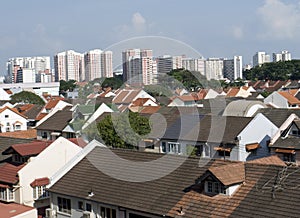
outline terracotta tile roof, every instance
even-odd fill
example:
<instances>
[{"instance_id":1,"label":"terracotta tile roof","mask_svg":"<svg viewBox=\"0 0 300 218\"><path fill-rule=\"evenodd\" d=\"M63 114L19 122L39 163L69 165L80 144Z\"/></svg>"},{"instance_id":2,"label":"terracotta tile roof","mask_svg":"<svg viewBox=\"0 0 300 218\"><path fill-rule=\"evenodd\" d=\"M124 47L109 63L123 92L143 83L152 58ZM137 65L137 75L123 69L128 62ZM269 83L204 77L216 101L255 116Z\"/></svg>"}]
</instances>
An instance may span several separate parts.
<instances>
[{"instance_id":1,"label":"terracotta tile roof","mask_svg":"<svg viewBox=\"0 0 300 218\"><path fill-rule=\"evenodd\" d=\"M291 95L296 96L299 91L299 89L289 89L288 91Z\"/></svg>"},{"instance_id":2,"label":"terracotta tile roof","mask_svg":"<svg viewBox=\"0 0 300 218\"><path fill-rule=\"evenodd\" d=\"M254 150L260 148L260 144L258 143L253 143L249 144L244 145L246 146L246 150L249 151Z\"/></svg>"},{"instance_id":3,"label":"terracotta tile roof","mask_svg":"<svg viewBox=\"0 0 300 218\"><path fill-rule=\"evenodd\" d=\"M11 145L8 149L3 152L3 154L12 154L16 152L17 153L22 156L29 156L36 155L40 153L53 142L45 141L35 141L33 142L21 144L17 144Z\"/></svg>"},{"instance_id":4,"label":"terracotta tile roof","mask_svg":"<svg viewBox=\"0 0 300 218\"><path fill-rule=\"evenodd\" d=\"M160 108L160 106L146 106L148 107L143 107L140 111L140 113L145 114L153 114L157 112Z\"/></svg>"},{"instance_id":5,"label":"terracotta tile roof","mask_svg":"<svg viewBox=\"0 0 300 218\"><path fill-rule=\"evenodd\" d=\"M14 94L13 93L10 89L5 89L5 92L10 95Z\"/></svg>"},{"instance_id":6,"label":"terracotta tile roof","mask_svg":"<svg viewBox=\"0 0 300 218\"><path fill-rule=\"evenodd\" d=\"M240 91L239 88L230 88L226 95L226 97L235 97L238 93Z\"/></svg>"},{"instance_id":7,"label":"terracotta tile roof","mask_svg":"<svg viewBox=\"0 0 300 218\"><path fill-rule=\"evenodd\" d=\"M140 98L136 99L136 100L132 102L132 106L143 106L148 100L153 101L149 98Z\"/></svg>"},{"instance_id":8,"label":"terracotta tile roof","mask_svg":"<svg viewBox=\"0 0 300 218\"><path fill-rule=\"evenodd\" d=\"M19 109L14 108L10 108L6 106L6 107L0 109L0 113L1 113L7 109L10 110L15 113L25 118L26 119L28 118L22 114L17 110Z\"/></svg>"},{"instance_id":9,"label":"terracotta tile roof","mask_svg":"<svg viewBox=\"0 0 300 218\"><path fill-rule=\"evenodd\" d=\"M43 107L48 110L52 109L57 105L60 100L61 99L53 99L55 100L50 99L52 100L47 101L49 102Z\"/></svg>"},{"instance_id":10,"label":"terracotta tile roof","mask_svg":"<svg viewBox=\"0 0 300 218\"><path fill-rule=\"evenodd\" d=\"M37 130L35 129L30 129L23 131L7 132L0 133L0 136L5 137L19 138L24 139L35 139L37 136Z\"/></svg>"},{"instance_id":11,"label":"terracotta tile roof","mask_svg":"<svg viewBox=\"0 0 300 218\"><path fill-rule=\"evenodd\" d=\"M38 121L42 119L49 114L47 113L39 113L36 118L37 122Z\"/></svg>"},{"instance_id":12,"label":"terracotta tile roof","mask_svg":"<svg viewBox=\"0 0 300 218\"><path fill-rule=\"evenodd\" d=\"M49 184L50 182L49 178L47 177L42 177L44 178L39 178L34 180L30 185L31 187L44 186Z\"/></svg>"},{"instance_id":13,"label":"terracotta tile roof","mask_svg":"<svg viewBox=\"0 0 300 218\"><path fill-rule=\"evenodd\" d=\"M211 167L207 170L209 171L222 183L226 186L232 185L244 182L245 178L245 174L244 165L243 163L237 163L235 164L230 164L223 166L215 167Z\"/></svg>"},{"instance_id":14,"label":"terracotta tile roof","mask_svg":"<svg viewBox=\"0 0 300 218\"><path fill-rule=\"evenodd\" d=\"M28 212L32 210L37 210L33 207L31 207L15 203L8 203L10 204L2 203L0 201L0 210L1 218L21 217L23 217L22 214Z\"/></svg>"},{"instance_id":15,"label":"terracotta tile roof","mask_svg":"<svg viewBox=\"0 0 300 218\"><path fill-rule=\"evenodd\" d=\"M135 97L139 94L141 90L139 89L136 90L132 89L133 90L123 89L125 90L120 90L117 94L113 99L112 102L116 104L128 104L132 103Z\"/></svg>"},{"instance_id":16,"label":"terracotta tile roof","mask_svg":"<svg viewBox=\"0 0 300 218\"><path fill-rule=\"evenodd\" d=\"M248 161L249 163L262 164L269 165L286 166L286 164L276 155L272 155L272 156L260 158L254 160Z\"/></svg>"},{"instance_id":17,"label":"terracotta tile roof","mask_svg":"<svg viewBox=\"0 0 300 218\"><path fill-rule=\"evenodd\" d=\"M298 99L294 96L288 92L284 91L279 91L281 92L277 92L284 97L285 98L286 98L289 104L300 104L300 100Z\"/></svg>"},{"instance_id":18,"label":"terracotta tile roof","mask_svg":"<svg viewBox=\"0 0 300 218\"><path fill-rule=\"evenodd\" d=\"M25 166L25 164L19 165L15 165L8 163L3 164L5 165L0 166L0 182L5 183L11 184L15 184L18 180L17 174L19 170Z\"/></svg>"}]
</instances>

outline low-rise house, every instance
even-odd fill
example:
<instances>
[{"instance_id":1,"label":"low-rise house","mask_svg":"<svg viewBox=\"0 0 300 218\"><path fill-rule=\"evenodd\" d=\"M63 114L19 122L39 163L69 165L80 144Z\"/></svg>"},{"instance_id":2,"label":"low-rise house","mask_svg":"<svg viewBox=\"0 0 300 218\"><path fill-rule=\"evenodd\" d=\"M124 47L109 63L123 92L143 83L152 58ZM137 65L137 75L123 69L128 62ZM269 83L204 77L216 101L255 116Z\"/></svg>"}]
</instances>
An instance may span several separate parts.
<instances>
[{"instance_id":1,"label":"low-rise house","mask_svg":"<svg viewBox=\"0 0 300 218\"><path fill-rule=\"evenodd\" d=\"M143 90L141 89L131 89L127 88L125 89L119 90L116 92L116 96L112 99L112 103L122 112L126 110L131 103L140 98L143 98L150 99L154 102L156 102L156 99L152 96Z\"/></svg>"},{"instance_id":2,"label":"low-rise house","mask_svg":"<svg viewBox=\"0 0 300 218\"><path fill-rule=\"evenodd\" d=\"M238 88L230 88L227 92L226 97L239 97L246 98L252 95L251 94L251 93L246 90L242 87Z\"/></svg>"},{"instance_id":3,"label":"low-rise house","mask_svg":"<svg viewBox=\"0 0 300 218\"><path fill-rule=\"evenodd\" d=\"M193 107L197 105L195 99L192 95L184 95L180 96L175 96L175 97L170 100L172 100L169 104L168 106L171 107L176 107L180 106L178 107L186 106Z\"/></svg>"},{"instance_id":4,"label":"low-rise house","mask_svg":"<svg viewBox=\"0 0 300 218\"><path fill-rule=\"evenodd\" d=\"M18 112L18 110L14 108L5 107L1 109L0 110L0 132L11 132L16 131L27 130L27 117Z\"/></svg>"},{"instance_id":5,"label":"low-rise house","mask_svg":"<svg viewBox=\"0 0 300 218\"><path fill-rule=\"evenodd\" d=\"M300 100L287 91L276 91L272 93L269 96L264 99L264 103L267 104L271 105L272 107L279 108L299 108L300 104Z\"/></svg>"},{"instance_id":6,"label":"low-rise house","mask_svg":"<svg viewBox=\"0 0 300 218\"><path fill-rule=\"evenodd\" d=\"M282 160L287 162L297 164L298 166L300 159L300 122L299 118L295 118L285 129L280 131L278 134L281 134L277 137L273 138L269 146L272 154L277 154Z\"/></svg>"},{"instance_id":7,"label":"low-rise house","mask_svg":"<svg viewBox=\"0 0 300 218\"><path fill-rule=\"evenodd\" d=\"M41 111L43 107L44 106L32 104L18 104L14 106L18 111L18 112L27 117L28 123L26 124L30 127L34 127L36 124L38 120L36 119L38 115Z\"/></svg>"},{"instance_id":8,"label":"low-rise house","mask_svg":"<svg viewBox=\"0 0 300 218\"><path fill-rule=\"evenodd\" d=\"M12 145L1 153L4 155L11 155L11 161L4 163L0 166L0 185L2 188L0 193L2 197L1 200L8 202L14 202L37 208L40 215L45 215L45 208L49 206L49 197L45 187L49 184L49 178L55 174L58 170L78 153L87 144L81 139L72 139L68 140L62 137L53 142L47 141L36 141L28 143L18 144Z\"/></svg>"},{"instance_id":9,"label":"low-rise house","mask_svg":"<svg viewBox=\"0 0 300 218\"><path fill-rule=\"evenodd\" d=\"M194 158L190 157L172 156L171 162L163 154L159 154L118 150L107 151L105 148L97 146L85 156L78 159L76 163L62 171L58 180L51 184L50 191L51 207L46 211L58 218L72 217L77 218L86 217L135 218L178 217L262 217L280 217L284 214L290 214L290 208L296 208L299 201L300 191L297 187L297 179L300 175L297 167L287 167L274 156L258 162L247 162L243 163L219 160L211 160L198 157ZM281 180L273 178L289 175L284 177L284 182L290 186L281 186ZM117 160L108 156L108 151L122 158ZM292 210L294 218L300 216L300 210ZM136 165L142 162L148 162L144 165ZM125 161L132 161L132 165ZM177 167L170 169L170 165Z\"/></svg>"},{"instance_id":10,"label":"low-rise house","mask_svg":"<svg viewBox=\"0 0 300 218\"><path fill-rule=\"evenodd\" d=\"M72 119L72 111L65 109L66 110L62 110L54 111L38 123L36 127L35 127L37 131L37 139L40 140L54 140L63 135L63 131ZM72 133L68 134L67 132L64 136L67 138L73 138L76 136Z\"/></svg>"},{"instance_id":11,"label":"low-rise house","mask_svg":"<svg viewBox=\"0 0 300 218\"><path fill-rule=\"evenodd\" d=\"M214 158L222 158L232 160L245 161L267 156L271 155L269 154L268 144L275 133L277 132L278 128L262 114L257 114L254 118L246 117L235 117L213 116L205 115L207 116L183 116L176 121L170 128L168 128L163 136L159 138L154 147L159 146L159 151L163 153L167 153L185 155L193 154L205 157ZM158 136L150 135L151 139L157 140Z\"/></svg>"},{"instance_id":12,"label":"low-rise house","mask_svg":"<svg viewBox=\"0 0 300 218\"><path fill-rule=\"evenodd\" d=\"M161 107L158 104L151 99L147 98L139 98L130 104L128 108L133 112L144 113L150 111L155 111L155 112ZM148 107L148 111L147 109Z\"/></svg>"}]
</instances>

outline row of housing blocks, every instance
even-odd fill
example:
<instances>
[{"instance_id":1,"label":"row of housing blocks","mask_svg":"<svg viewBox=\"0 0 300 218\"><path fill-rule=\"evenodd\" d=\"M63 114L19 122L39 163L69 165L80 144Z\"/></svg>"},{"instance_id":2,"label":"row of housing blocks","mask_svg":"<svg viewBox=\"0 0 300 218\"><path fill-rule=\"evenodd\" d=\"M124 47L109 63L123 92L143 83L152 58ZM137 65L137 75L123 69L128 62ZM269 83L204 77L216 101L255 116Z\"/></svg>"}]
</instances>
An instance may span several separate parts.
<instances>
[{"instance_id":1,"label":"row of housing blocks","mask_svg":"<svg viewBox=\"0 0 300 218\"><path fill-rule=\"evenodd\" d=\"M106 77L114 77L113 58L113 51L103 51L99 49L94 49L83 54L70 50L58 53L54 57L54 70L51 70L50 63L50 57L46 56L42 57L27 57L11 58L7 63L7 71L8 81L14 83L31 83L40 82L44 83L58 81L62 80L91 81L97 78ZM197 72L205 76L209 80L213 79L217 80L226 79L232 81L243 77L243 60L242 56L235 56L231 59L223 58L210 58L204 59L203 57L195 58L189 58L184 55L180 56L175 56L167 55L156 57L153 56L153 50L149 49L129 49L122 52L122 70L124 82L131 83L141 83L145 85L156 84L157 80L159 74L165 74L174 69L179 69L183 68L190 71ZM261 66L264 63L270 62L270 56L264 52L257 52L253 57L253 66ZM291 55L287 50L280 53L273 53L273 62L291 60ZM250 68L253 67L249 65L244 68Z\"/></svg>"}]
</instances>

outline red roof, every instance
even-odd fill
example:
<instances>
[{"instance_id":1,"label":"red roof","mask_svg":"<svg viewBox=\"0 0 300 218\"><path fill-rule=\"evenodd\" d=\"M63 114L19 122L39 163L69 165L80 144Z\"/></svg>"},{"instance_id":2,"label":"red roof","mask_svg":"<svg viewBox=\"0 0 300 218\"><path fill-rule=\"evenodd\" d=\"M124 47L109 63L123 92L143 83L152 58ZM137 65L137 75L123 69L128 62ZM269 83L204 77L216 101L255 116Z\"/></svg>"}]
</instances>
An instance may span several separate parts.
<instances>
[{"instance_id":1,"label":"red roof","mask_svg":"<svg viewBox=\"0 0 300 218\"><path fill-rule=\"evenodd\" d=\"M45 105L45 109L48 109L49 110L53 108L57 105L60 100L61 99L56 99L52 100L53 99L49 100L47 104Z\"/></svg>"},{"instance_id":2,"label":"red roof","mask_svg":"<svg viewBox=\"0 0 300 218\"><path fill-rule=\"evenodd\" d=\"M14 184L18 181L18 179L17 174L20 169L26 165L24 164L16 166L12 164L8 163L6 163L0 167L0 181L5 183Z\"/></svg>"},{"instance_id":3,"label":"red roof","mask_svg":"<svg viewBox=\"0 0 300 218\"><path fill-rule=\"evenodd\" d=\"M300 100L298 99L294 96L288 92L282 91L281 91L277 93L279 93L279 94L285 98L286 98L290 105L291 104L300 104Z\"/></svg>"},{"instance_id":4,"label":"red roof","mask_svg":"<svg viewBox=\"0 0 300 218\"><path fill-rule=\"evenodd\" d=\"M19 155L24 156L36 155L40 153L48 146L53 142L51 141L34 141L34 142L19 144L15 144L11 146L6 150L2 153L5 154L11 154L17 152Z\"/></svg>"},{"instance_id":5,"label":"red roof","mask_svg":"<svg viewBox=\"0 0 300 218\"><path fill-rule=\"evenodd\" d=\"M17 216L30 211L32 210L36 210L35 208L19 204L15 203L11 203L7 204L3 203L0 203L0 210L1 218L6 218L17 217Z\"/></svg>"},{"instance_id":6,"label":"red roof","mask_svg":"<svg viewBox=\"0 0 300 218\"><path fill-rule=\"evenodd\" d=\"M17 114L25 118L28 118L22 114L15 108L11 108L6 106L6 107L0 109L0 113L1 113L7 109L12 111Z\"/></svg>"},{"instance_id":7,"label":"red roof","mask_svg":"<svg viewBox=\"0 0 300 218\"><path fill-rule=\"evenodd\" d=\"M45 113L41 113L37 115L39 116L36 117L36 121L37 119L38 121L42 119L49 114Z\"/></svg>"},{"instance_id":8,"label":"red roof","mask_svg":"<svg viewBox=\"0 0 300 218\"><path fill-rule=\"evenodd\" d=\"M42 186L48 185L50 182L49 178L45 177L43 178L39 178L34 180L30 185L31 187Z\"/></svg>"},{"instance_id":9,"label":"red roof","mask_svg":"<svg viewBox=\"0 0 300 218\"><path fill-rule=\"evenodd\" d=\"M235 97L238 93L240 90L239 88L231 88L227 93L227 95L225 96L230 97Z\"/></svg>"},{"instance_id":10,"label":"red roof","mask_svg":"<svg viewBox=\"0 0 300 218\"><path fill-rule=\"evenodd\" d=\"M35 139L37 136L37 130L35 129L27 129L29 130L20 131L10 132L6 132L0 133L0 136L3 137L17 138L30 139Z\"/></svg>"}]
</instances>

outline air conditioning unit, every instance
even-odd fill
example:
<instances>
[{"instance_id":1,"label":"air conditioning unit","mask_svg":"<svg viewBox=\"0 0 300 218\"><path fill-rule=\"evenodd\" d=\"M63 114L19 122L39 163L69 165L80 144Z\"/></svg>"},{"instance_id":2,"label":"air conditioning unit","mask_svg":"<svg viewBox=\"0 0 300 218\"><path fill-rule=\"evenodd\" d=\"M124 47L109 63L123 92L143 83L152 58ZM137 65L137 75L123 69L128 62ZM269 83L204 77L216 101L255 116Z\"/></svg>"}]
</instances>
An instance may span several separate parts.
<instances>
[{"instance_id":1,"label":"air conditioning unit","mask_svg":"<svg viewBox=\"0 0 300 218\"><path fill-rule=\"evenodd\" d=\"M47 208L46 211L46 218L56 218L56 210L50 209L52 208Z\"/></svg>"},{"instance_id":2,"label":"air conditioning unit","mask_svg":"<svg viewBox=\"0 0 300 218\"><path fill-rule=\"evenodd\" d=\"M83 218L91 218L91 212L87 211L84 211L83 214Z\"/></svg>"}]
</instances>

